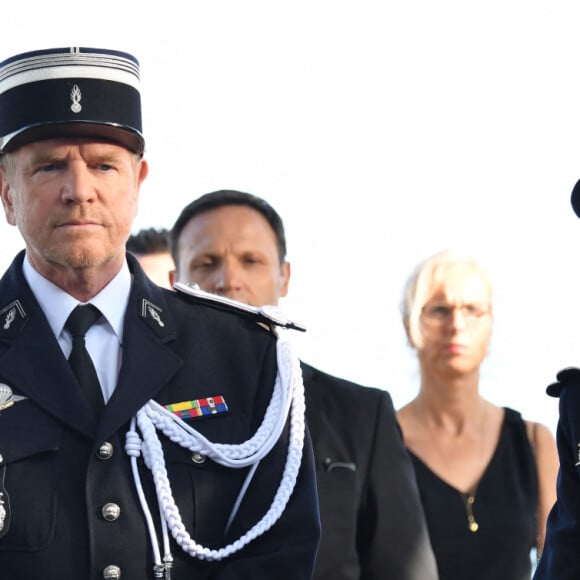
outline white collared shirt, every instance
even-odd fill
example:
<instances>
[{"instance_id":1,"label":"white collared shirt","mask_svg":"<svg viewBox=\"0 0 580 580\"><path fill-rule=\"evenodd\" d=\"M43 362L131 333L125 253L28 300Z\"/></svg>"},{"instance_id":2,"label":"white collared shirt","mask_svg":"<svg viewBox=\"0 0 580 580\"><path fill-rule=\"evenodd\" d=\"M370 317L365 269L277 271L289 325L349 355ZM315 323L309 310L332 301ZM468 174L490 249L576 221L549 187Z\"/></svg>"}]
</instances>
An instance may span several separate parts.
<instances>
[{"instance_id":1,"label":"white collared shirt","mask_svg":"<svg viewBox=\"0 0 580 580\"><path fill-rule=\"evenodd\" d=\"M87 331L85 343L97 372L105 401L109 400L116 386L122 358L121 355L124 319L130 293L131 277L126 261L118 274L112 279L106 287L88 302L98 308L103 316ZM71 354L72 340L70 333L63 328L69 315L76 306L82 303L45 278L36 271L25 256L23 267L24 276L45 315L52 330L66 358Z\"/></svg>"}]
</instances>

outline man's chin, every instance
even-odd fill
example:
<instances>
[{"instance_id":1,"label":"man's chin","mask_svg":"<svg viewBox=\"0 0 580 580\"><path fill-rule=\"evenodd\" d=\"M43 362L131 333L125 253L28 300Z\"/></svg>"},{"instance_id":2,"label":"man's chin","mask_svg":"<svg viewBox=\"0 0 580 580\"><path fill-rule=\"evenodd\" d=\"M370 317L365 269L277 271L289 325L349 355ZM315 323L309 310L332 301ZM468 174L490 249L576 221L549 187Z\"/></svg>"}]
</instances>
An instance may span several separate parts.
<instances>
[{"instance_id":1,"label":"man's chin","mask_svg":"<svg viewBox=\"0 0 580 580\"><path fill-rule=\"evenodd\" d=\"M104 253L102 248L88 247L77 247L58 250L47 256L48 260L54 264L74 270L85 270L105 265L111 261L112 256L105 252Z\"/></svg>"}]
</instances>

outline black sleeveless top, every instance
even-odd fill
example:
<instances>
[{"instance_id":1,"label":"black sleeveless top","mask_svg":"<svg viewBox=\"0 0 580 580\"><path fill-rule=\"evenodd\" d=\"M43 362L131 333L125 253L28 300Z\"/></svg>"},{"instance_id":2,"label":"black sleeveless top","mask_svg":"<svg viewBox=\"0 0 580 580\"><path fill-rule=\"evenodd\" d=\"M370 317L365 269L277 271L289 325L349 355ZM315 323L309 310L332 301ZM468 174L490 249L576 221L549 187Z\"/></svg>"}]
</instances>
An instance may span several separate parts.
<instances>
[{"instance_id":1,"label":"black sleeveless top","mask_svg":"<svg viewBox=\"0 0 580 580\"><path fill-rule=\"evenodd\" d=\"M467 496L438 477L417 457L411 452L433 549L437 563L440 580L529 580L531 575L530 551L535 544L536 534L536 515L538 503L538 482L534 455L527 436L525 424L520 414L507 407L497 448L483 474L473 495L473 504L469 506ZM469 510L473 513L472 527L477 527L477 531L470 531Z\"/></svg>"}]
</instances>

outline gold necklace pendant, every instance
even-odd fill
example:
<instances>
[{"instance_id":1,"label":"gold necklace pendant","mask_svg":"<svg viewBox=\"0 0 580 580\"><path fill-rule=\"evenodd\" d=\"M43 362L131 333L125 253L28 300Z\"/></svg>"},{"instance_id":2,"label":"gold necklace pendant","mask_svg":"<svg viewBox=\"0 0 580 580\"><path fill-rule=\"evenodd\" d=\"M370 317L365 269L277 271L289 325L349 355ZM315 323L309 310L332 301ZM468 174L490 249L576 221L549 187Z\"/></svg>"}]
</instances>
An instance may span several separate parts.
<instances>
[{"instance_id":1,"label":"gold necklace pendant","mask_svg":"<svg viewBox=\"0 0 580 580\"><path fill-rule=\"evenodd\" d=\"M472 507L474 503L475 499L474 495L470 494L464 496L464 502L466 507L468 523L469 530L474 533L478 531L479 525L475 519L473 512Z\"/></svg>"}]
</instances>

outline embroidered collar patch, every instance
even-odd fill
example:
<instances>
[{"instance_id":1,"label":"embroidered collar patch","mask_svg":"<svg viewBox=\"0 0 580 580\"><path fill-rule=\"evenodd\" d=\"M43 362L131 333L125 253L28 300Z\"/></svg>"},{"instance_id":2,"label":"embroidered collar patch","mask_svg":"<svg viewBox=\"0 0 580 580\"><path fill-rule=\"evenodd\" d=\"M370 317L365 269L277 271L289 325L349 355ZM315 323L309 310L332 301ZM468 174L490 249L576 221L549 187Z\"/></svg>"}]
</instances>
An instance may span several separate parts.
<instances>
[{"instance_id":1,"label":"embroidered collar patch","mask_svg":"<svg viewBox=\"0 0 580 580\"><path fill-rule=\"evenodd\" d=\"M223 396L217 395L215 396L170 404L164 406L166 409L182 419L188 419L203 416L220 414L228 411L228 407Z\"/></svg>"},{"instance_id":2,"label":"embroidered collar patch","mask_svg":"<svg viewBox=\"0 0 580 580\"><path fill-rule=\"evenodd\" d=\"M162 338L168 337L174 333L173 325L170 323L170 319L162 309L147 299L142 299L140 316L155 333Z\"/></svg>"},{"instance_id":3,"label":"embroidered collar patch","mask_svg":"<svg viewBox=\"0 0 580 580\"><path fill-rule=\"evenodd\" d=\"M19 300L16 300L0 310L0 335L3 336L12 338L18 336L22 330L27 320L27 316Z\"/></svg>"}]
</instances>

